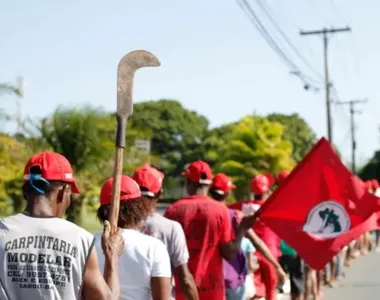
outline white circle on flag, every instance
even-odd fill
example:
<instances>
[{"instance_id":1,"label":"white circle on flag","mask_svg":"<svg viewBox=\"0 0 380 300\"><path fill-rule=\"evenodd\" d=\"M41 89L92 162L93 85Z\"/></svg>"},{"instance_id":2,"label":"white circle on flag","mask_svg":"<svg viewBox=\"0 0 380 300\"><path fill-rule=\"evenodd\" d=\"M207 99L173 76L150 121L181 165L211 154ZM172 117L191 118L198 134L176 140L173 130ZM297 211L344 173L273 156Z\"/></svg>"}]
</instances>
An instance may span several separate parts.
<instances>
[{"instance_id":1,"label":"white circle on flag","mask_svg":"<svg viewBox=\"0 0 380 300\"><path fill-rule=\"evenodd\" d=\"M306 223L303 227L303 231L307 232L314 235L325 238L334 238L346 232L350 229L351 225L350 218L348 214L343 205L333 200L329 200L320 203L312 208L309 213L307 219Z\"/></svg>"}]
</instances>

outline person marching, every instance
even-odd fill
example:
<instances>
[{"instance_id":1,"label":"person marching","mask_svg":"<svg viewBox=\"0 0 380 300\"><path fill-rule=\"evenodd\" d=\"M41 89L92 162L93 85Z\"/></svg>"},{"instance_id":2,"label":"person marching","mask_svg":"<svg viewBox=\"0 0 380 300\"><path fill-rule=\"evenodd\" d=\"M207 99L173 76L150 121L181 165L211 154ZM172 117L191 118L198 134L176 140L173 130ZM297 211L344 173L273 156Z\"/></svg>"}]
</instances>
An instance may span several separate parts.
<instances>
[{"instance_id":1,"label":"person marching","mask_svg":"<svg viewBox=\"0 0 380 300\"><path fill-rule=\"evenodd\" d=\"M223 262L222 258L229 260L234 258L240 249L240 244L248 229L252 226L254 219L252 216L243 218L238 228L235 240L228 208L225 205L214 200L207 196L209 188L212 182L212 173L209 165L202 161L196 161L191 163L183 174L186 178L186 188L188 195L168 207L165 213L165 217L175 221L179 222L184 230L190 255L189 262L189 268L196 282L200 300L220 299L221 300L225 299L225 287L223 275ZM178 278L176 278L176 299L179 300L186 298L178 287Z\"/></svg>"},{"instance_id":2,"label":"person marching","mask_svg":"<svg viewBox=\"0 0 380 300\"><path fill-rule=\"evenodd\" d=\"M136 182L128 176L123 175L121 181L120 206L118 224L122 237L128 244L121 255L120 264L121 292L120 300L142 300L151 299L155 300L170 299L171 287L171 271L169 255L164 244L158 239L144 234L139 231L142 221L146 219L148 212L146 211L142 201L140 188ZM109 219L111 204L112 188L113 178L109 178L102 187L99 198L100 202L100 206L97 212L98 219L103 223ZM95 234L97 251L100 251L101 245L100 234ZM102 269L106 264L103 255L99 255L99 264Z\"/></svg>"},{"instance_id":3,"label":"person marching","mask_svg":"<svg viewBox=\"0 0 380 300\"><path fill-rule=\"evenodd\" d=\"M256 298L264 297L268 300L276 300L276 292L278 281L276 270L272 264L260 253L256 255L258 256L259 269L255 274L256 294ZM269 174L257 175L251 181L250 188L254 198L253 204L255 210L258 210L266 200L270 194L270 189L273 185L275 181L273 177ZM258 220L254 224L253 228L257 235L265 242L273 256L277 259L280 255L280 241L276 234L267 226L262 221Z\"/></svg>"},{"instance_id":4,"label":"person marching","mask_svg":"<svg viewBox=\"0 0 380 300\"><path fill-rule=\"evenodd\" d=\"M253 265L252 257L248 257L245 255L246 262L241 254L239 252L234 259L229 261L224 260L224 276L227 289L227 299L246 299L238 295L243 295L244 287L245 286L252 290L251 283L254 287L253 277L251 273L246 277L244 272L246 264L252 270L257 271L256 263ZM285 279L286 276L282 268L263 241L256 235L252 229L247 230L247 238L243 238L242 251L252 249L256 250L262 254L269 262L273 264L281 281ZM209 191L212 198L217 201L224 203L229 196L232 189L237 188L226 174L219 173L214 176L212 184ZM243 217L243 213L236 209L229 209L231 221L233 225L234 230L236 230L240 221ZM247 280L251 280L251 282L247 284ZM253 253L253 251L244 251L246 252ZM245 278L245 285L243 285L244 279ZM255 262L258 260L255 256Z\"/></svg>"},{"instance_id":5,"label":"person marching","mask_svg":"<svg viewBox=\"0 0 380 300\"><path fill-rule=\"evenodd\" d=\"M168 219L156 212L157 204L162 192L164 174L148 165L143 166L143 167L136 169L132 177L136 181L140 188L142 196L142 201L148 214L148 218L142 223L141 231L146 234L153 236L161 240L165 245L168 251L173 271L179 280L180 288L182 292L188 300L198 300L198 292L193 277L188 268L189 253L187 248L185 235L181 226L179 223ZM172 299L175 299L175 292L173 286L172 291Z\"/></svg>"},{"instance_id":6,"label":"person marching","mask_svg":"<svg viewBox=\"0 0 380 300\"><path fill-rule=\"evenodd\" d=\"M71 193L80 194L77 186L71 165L65 157L55 152L46 151L33 155L26 164L24 171L23 195L26 201L26 207L23 212L6 218L0 221L0 260L2 267L0 274L0 299L9 300L43 299L62 300L82 299L87 300L104 300L119 299L120 292L119 277L119 257L124 247L124 243L119 233L110 235L111 227L109 223L105 221L103 234L98 235L103 245L98 249L104 254L105 266L104 270L106 275L104 279L99 269L97 253L93 246L95 241L93 235L74 224L63 219L65 212L70 204Z\"/></svg>"},{"instance_id":7,"label":"person marching","mask_svg":"<svg viewBox=\"0 0 380 300\"><path fill-rule=\"evenodd\" d=\"M290 292L292 300L303 300L305 291L305 266L304 262L294 249L289 246L285 241L281 241L280 245L282 254L283 255L279 258L280 262L288 272L290 281ZM289 175L289 172L285 171L281 171L277 176L278 186L281 186Z\"/></svg>"}]
</instances>

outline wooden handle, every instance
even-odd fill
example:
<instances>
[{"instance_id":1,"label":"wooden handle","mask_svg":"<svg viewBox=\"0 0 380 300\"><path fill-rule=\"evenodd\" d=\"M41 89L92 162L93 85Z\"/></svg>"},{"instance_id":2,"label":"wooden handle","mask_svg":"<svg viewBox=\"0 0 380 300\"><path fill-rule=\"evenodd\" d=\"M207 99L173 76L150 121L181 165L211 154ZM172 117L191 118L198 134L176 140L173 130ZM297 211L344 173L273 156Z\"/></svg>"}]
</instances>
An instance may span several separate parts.
<instances>
[{"instance_id":1,"label":"wooden handle","mask_svg":"<svg viewBox=\"0 0 380 300\"><path fill-rule=\"evenodd\" d=\"M121 181L123 165L123 158L124 148L116 148L115 163L114 167L113 182L112 188L111 207L109 219L111 226L111 232L114 233L117 231L118 225L118 220L120 204Z\"/></svg>"}]
</instances>

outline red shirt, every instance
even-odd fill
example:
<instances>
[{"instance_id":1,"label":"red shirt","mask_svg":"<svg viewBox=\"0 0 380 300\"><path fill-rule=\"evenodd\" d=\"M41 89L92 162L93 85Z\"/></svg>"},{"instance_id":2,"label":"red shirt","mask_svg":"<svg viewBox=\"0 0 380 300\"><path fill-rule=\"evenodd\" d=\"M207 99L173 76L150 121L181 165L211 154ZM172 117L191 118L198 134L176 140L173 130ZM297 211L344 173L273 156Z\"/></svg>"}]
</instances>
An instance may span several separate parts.
<instances>
[{"instance_id":1,"label":"red shirt","mask_svg":"<svg viewBox=\"0 0 380 300\"><path fill-rule=\"evenodd\" d=\"M266 224L259 220L256 220L252 228L257 235L262 239L267 246L271 252L273 256L277 257L281 256L280 245L280 240L278 237ZM264 202L266 200L255 200L253 201L242 201L234 204L229 207L231 208L241 210L242 212L247 211L248 214L251 214L258 210ZM256 252L256 256L262 257L261 252Z\"/></svg>"},{"instance_id":2,"label":"red shirt","mask_svg":"<svg viewBox=\"0 0 380 300\"><path fill-rule=\"evenodd\" d=\"M183 198L170 206L165 213L165 217L180 223L184 230L190 255L188 266L197 284L200 300L207 300L216 299L221 300L225 299L225 288L223 274L223 262L218 245L230 242L234 237L231 220L229 214L228 208L222 203L220 203L206 196L195 196L197 195ZM179 284L176 278L176 299L185 299L181 293Z\"/></svg>"}]
</instances>

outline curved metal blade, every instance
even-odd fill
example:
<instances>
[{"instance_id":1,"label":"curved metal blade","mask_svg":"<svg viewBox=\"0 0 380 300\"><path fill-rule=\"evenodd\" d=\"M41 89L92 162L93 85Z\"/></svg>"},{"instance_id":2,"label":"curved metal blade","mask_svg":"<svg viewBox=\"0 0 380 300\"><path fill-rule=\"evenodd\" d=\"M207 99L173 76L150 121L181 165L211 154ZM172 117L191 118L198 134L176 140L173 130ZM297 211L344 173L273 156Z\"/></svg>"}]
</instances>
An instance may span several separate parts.
<instances>
[{"instance_id":1,"label":"curved metal blade","mask_svg":"<svg viewBox=\"0 0 380 300\"><path fill-rule=\"evenodd\" d=\"M129 53L124 56L120 61L118 66L117 77L117 115L128 119L133 113L133 102L132 98L134 77L134 73L139 69L145 67L156 67L161 65L161 64L157 57L153 54L147 51L143 50L137 50Z\"/></svg>"}]
</instances>

